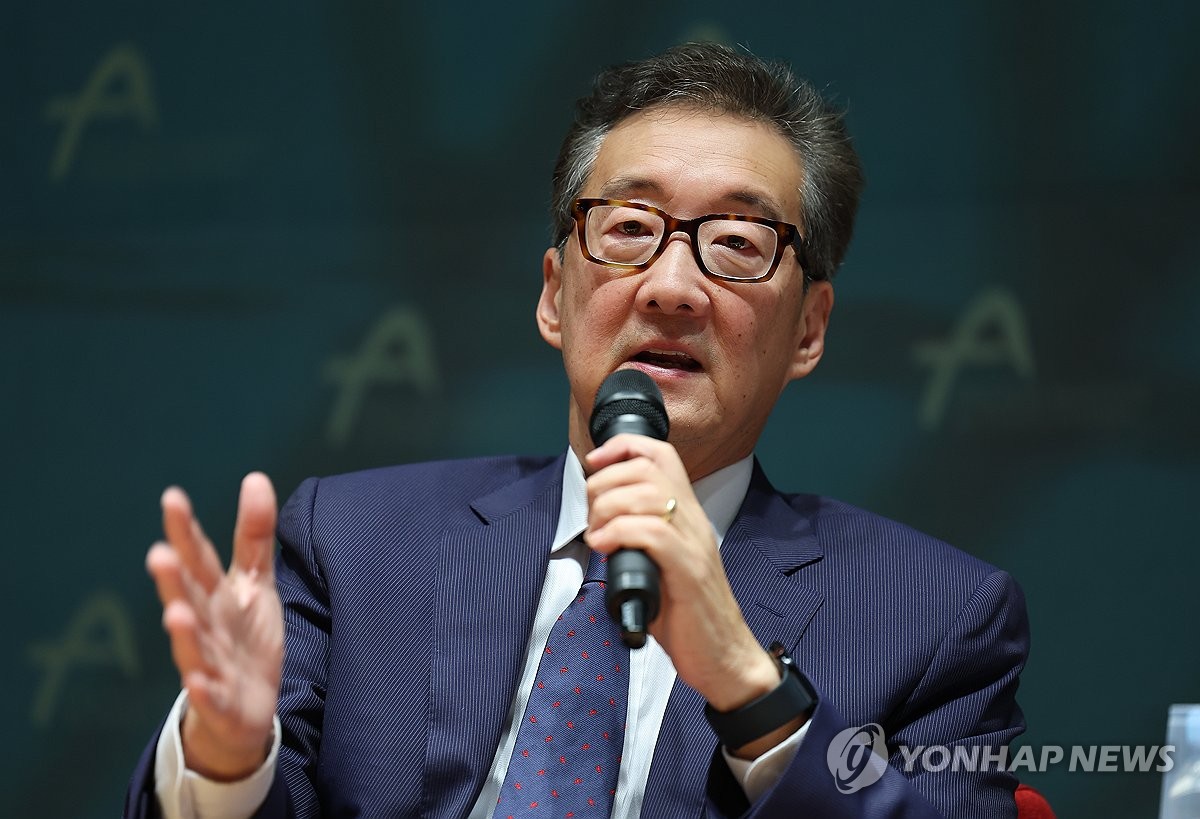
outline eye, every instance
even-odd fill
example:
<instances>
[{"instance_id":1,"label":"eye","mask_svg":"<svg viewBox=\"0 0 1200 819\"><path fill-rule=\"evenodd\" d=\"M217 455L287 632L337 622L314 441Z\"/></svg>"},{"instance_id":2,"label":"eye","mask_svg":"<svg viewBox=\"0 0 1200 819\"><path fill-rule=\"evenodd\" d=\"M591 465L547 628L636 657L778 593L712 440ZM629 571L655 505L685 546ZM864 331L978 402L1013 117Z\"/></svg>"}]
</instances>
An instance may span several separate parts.
<instances>
[{"instance_id":1,"label":"eye","mask_svg":"<svg viewBox=\"0 0 1200 819\"><path fill-rule=\"evenodd\" d=\"M740 232L726 232L712 237L711 244L715 247L742 256L749 254L761 254L761 242L754 237Z\"/></svg>"},{"instance_id":2,"label":"eye","mask_svg":"<svg viewBox=\"0 0 1200 819\"><path fill-rule=\"evenodd\" d=\"M643 222L636 220L627 220L616 224L616 230L624 236L637 236L644 235L650 232L647 226Z\"/></svg>"}]
</instances>

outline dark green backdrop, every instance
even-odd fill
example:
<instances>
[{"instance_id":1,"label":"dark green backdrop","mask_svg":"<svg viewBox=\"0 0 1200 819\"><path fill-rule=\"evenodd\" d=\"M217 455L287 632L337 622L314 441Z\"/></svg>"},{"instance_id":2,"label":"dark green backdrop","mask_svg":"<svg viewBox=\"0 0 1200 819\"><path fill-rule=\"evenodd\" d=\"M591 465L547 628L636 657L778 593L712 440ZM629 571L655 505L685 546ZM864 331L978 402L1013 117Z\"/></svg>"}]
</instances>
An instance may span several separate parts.
<instances>
[{"instance_id":1,"label":"dark green backdrop","mask_svg":"<svg viewBox=\"0 0 1200 819\"><path fill-rule=\"evenodd\" d=\"M566 389L556 354L539 340L532 320L547 232L548 175L573 102L598 67L694 38L722 39L789 62L846 104L870 180L855 243L840 279L827 361L784 396L759 451L777 485L838 496L920 527L1014 572L1027 591L1035 641L1021 691L1030 744L1161 744L1168 703L1200 699L1200 664L1193 625L1200 570L1194 527L1198 479L1200 128L1200 5L1184 2L828 3L428 4L274 2L7 5L0 31L0 419L4 457L5 740L0 746L5 816L112 817L137 754L177 690L143 553L158 533L157 496L169 482L186 486L213 534L228 537L239 476L264 468L286 494L305 476L401 461L514 451L555 452L564 446ZM1054 772L1025 777L1047 793L1062 816L1151 816L1157 811L1159 775Z\"/></svg>"}]
</instances>

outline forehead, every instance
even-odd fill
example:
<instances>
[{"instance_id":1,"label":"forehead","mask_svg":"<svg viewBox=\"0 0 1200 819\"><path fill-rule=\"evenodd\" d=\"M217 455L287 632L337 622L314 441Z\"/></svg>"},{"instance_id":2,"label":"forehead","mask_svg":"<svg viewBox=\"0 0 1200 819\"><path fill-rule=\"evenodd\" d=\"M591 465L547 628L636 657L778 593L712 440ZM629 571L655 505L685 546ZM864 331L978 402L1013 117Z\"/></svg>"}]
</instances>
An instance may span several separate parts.
<instances>
[{"instance_id":1,"label":"forehead","mask_svg":"<svg viewBox=\"0 0 1200 819\"><path fill-rule=\"evenodd\" d=\"M746 213L801 223L802 162L791 143L771 124L734 115L677 107L653 108L626 118L616 125L604 139L581 195L609 198L644 199L684 218L715 212Z\"/></svg>"}]
</instances>

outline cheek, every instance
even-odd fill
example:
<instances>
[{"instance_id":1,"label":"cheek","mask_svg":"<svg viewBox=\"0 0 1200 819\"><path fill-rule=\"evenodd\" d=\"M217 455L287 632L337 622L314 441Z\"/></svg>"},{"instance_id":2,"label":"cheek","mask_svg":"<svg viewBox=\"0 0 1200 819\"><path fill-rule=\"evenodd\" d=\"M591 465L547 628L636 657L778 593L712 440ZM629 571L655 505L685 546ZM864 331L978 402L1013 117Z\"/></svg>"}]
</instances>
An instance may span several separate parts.
<instances>
[{"instance_id":1,"label":"cheek","mask_svg":"<svg viewBox=\"0 0 1200 819\"><path fill-rule=\"evenodd\" d=\"M564 338L572 340L573 346L580 345L592 348L598 345L607 348L629 313L628 298L622 291L621 282L609 280L587 283L594 286L569 286L565 284L561 293ZM577 278L584 278L582 273Z\"/></svg>"},{"instance_id":2,"label":"cheek","mask_svg":"<svg viewBox=\"0 0 1200 819\"><path fill-rule=\"evenodd\" d=\"M609 275L602 275L590 279L580 275L584 282L569 290L565 297L571 301L577 314L587 316L589 320L601 320L610 322L628 314L636 291L636 280L632 277L613 277Z\"/></svg>"},{"instance_id":3,"label":"cheek","mask_svg":"<svg viewBox=\"0 0 1200 819\"><path fill-rule=\"evenodd\" d=\"M771 348L768 322L764 322L763 314L755 304L741 299L734 299L726 292L721 299L714 299L714 315L722 326L718 335L727 357L738 364L738 377L744 379L743 369L754 364L768 354Z\"/></svg>"},{"instance_id":4,"label":"cheek","mask_svg":"<svg viewBox=\"0 0 1200 819\"><path fill-rule=\"evenodd\" d=\"M734 299L725 294L721 316L724 331L719 334L727 367L726 382L730 387L729 394L740 397L741 401L748 401L767 383L773 383L781 377L791 358L792 334L785 329L796 317L792 312L780 309L781 305L779 298L756 300Z\"/></svg>"}]
</instances>

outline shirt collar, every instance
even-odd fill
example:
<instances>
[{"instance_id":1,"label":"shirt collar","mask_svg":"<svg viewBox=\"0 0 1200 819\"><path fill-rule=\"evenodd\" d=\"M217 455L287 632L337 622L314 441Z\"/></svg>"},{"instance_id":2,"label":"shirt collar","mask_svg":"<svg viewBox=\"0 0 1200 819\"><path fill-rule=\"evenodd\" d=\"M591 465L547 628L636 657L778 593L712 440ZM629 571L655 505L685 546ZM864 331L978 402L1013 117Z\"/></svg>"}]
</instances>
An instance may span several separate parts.
<instances>
[{"instance_id":1,"label":"shirt collar","mask_svg":"<svg viewBox=\"0 0 1200 819\"><path fill-rule=\"evenodd\" d=\"M713 527L718 544L722 542L744 499L750 483L753 466L752 454L693 483L693 489ZM564 465L562 498L557 530L551 545L551 554L557 552L575 540L587 527L587 500L586 481L582 466L572 449L568 449Z\"/></svg>"}]
</instances>

